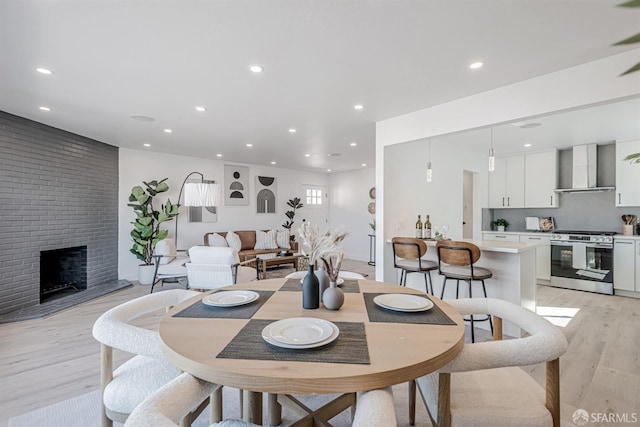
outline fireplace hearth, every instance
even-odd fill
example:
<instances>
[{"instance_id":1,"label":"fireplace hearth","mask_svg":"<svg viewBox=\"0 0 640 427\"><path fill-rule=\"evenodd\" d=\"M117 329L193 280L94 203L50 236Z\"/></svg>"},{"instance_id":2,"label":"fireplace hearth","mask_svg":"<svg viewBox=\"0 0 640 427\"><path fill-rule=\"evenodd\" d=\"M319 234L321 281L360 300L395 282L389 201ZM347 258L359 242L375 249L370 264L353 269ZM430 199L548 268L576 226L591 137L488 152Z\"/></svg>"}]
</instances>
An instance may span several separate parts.
<instances>
[{"instance_id":1,"label":"fireplace hearth","mask_svg":"<svg viewBox=\"0 0 640 427\"><path fill-rule=\"evenodd\" d=\"M82 291L87 289L87 246L75 247L44 251L40 251L40 304Z\"/></svg>"}]
</instances>

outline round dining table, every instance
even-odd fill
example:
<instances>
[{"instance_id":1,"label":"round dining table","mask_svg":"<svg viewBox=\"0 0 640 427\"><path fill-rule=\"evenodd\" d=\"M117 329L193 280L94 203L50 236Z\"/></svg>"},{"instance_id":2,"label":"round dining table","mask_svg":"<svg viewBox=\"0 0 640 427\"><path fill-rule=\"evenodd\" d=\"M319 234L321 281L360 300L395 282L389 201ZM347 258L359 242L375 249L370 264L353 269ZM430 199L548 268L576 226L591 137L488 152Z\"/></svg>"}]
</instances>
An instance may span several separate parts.
<instances>
[{"instance_id":1,"label":"round dining table","mask_svg":"<svg viewBox=\"0 0 640 427\"><path fill-rule=\"evenodd\" d=\"M435 306L430 311L437 311L449 320L448 324L413 323L410 319L421 319L422 312L410 313L408 317L400 317L403 313L389 312L371 304L372 295L389 294L410 294L426 296L423 292L393 284L368 280L350 281L350 291L345 284L344 305L338 310L329 310L320 305L319 309L302 309L302 291L296 287L296 280L282 278L257 281L229 286L213 292L233 290L251 290L261 293L259 308L247 318L243 318L224 317L226 308L218 309L212 318L201 300L212 292L204 293L175 306L162 317L159 327L162 350L166 358L182 370L207 381L244 390L243 415L246 421L262 424L262 393L269 393L270 424L279 422L280 403L286 405L287 397L296 394L325 394L342 393L353 396L355 392L382 388L412 380L435 371L455 358L463 348L465 327L461 315L450 306L434 296L428 296ZM343 330L334 342L318 350L319 360L296 360L296 349L282 351L282 358L262 356L274 351L258 332L256 338L247 335L251 321L259 326L283 319L303 317L324 319L345 328L349 325L351 333ZM189 310L196 310L200 304L201 315L188 316ZM323 351L339 354L328 354L329 360L322 359ZM388 316L398 316L399 321L389 320Z\"/></svg>"}]
</instances>

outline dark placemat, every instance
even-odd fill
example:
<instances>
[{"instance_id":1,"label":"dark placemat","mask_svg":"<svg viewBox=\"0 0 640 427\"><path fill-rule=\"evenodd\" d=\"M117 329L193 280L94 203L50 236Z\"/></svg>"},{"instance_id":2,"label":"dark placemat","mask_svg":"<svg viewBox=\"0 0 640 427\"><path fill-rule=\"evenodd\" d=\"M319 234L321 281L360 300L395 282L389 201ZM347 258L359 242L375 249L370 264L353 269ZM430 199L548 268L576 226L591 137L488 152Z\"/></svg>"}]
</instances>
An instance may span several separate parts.
<instances>
[{"instance_id":1,"label":"dark placemat","mask_svg":"<svg viewBox=\"0 0 640 427\"><path fill-rule=\"evenodd\" d=\"M278 347L265 342L262 336L262 330L275 320L260 320L252 319L217 356L217 358L236 359L316 362L362 364L369 364L370 362L364 324L351 322L332 322L339 328L340 333L337 339L327 345L310 349L287 349Z\"/></svg>"},{"instance_id":2,"label":"dark placemat","mask_svg":"<svg viewBox=\"0 0 640 427\"><path fill-rule=\"evenodd\" d=\"M403 323L428 324L447 325L456 325L456 323L448 316L434 303L434 307L429 310L421 312L401 312L383 308L375 304L373 300L377 295L383 295L380 293L363 293L364 297L368 316L370 322ZM431 300L427 295L418 295L420 296Z\"/></svg>"},{"instance_id":3,"label":"dark placemat","mask_svg":"<svg viewBox=\"0 0 640 427\"><path fill-rule=\"evenodd\" d=\"M205 318L227 318L250 319L258 310L271 296L275 292L271 291L254 291L260 295L257 300L245 305L233 307L215 307L206 305L200 300L176 314L172 317Z\"/></svg>"},{"instance_id":4,"label":"dark placemat","mask_svg":"<svg viewBox=\"0 0 640 427\"><path fill-rule=\"evenodd\" d=\"M343 284L338 286L346 293L360 293L359 285L357 280L353 279L345 279ZM283 285L280 289L280 291L302 291L302 285L299 279L288 279Z\"/></svg>"}]
</instances>

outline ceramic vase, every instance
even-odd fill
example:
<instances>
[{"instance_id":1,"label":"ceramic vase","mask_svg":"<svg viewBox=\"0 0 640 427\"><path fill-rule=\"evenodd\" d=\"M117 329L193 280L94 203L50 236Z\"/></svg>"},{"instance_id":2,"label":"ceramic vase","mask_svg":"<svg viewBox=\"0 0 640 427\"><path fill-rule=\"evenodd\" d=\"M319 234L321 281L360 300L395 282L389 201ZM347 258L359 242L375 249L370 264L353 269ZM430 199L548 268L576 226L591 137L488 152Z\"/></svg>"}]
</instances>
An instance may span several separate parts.
<instances>
[{"instance_id":1,"label":"ceramic vase","mask_svg":"<svg viewBox=\"0 0 640 427\"><path fill-rule=\"evenodd\" d=\"M153 281L156 266L152 264L153 265L140 264L138 270L139 283L142 285L151 285Z\"/></svg>"},{"instance_id":2,"label":"ceramic vase","mask_svg":"<svg viewBox=\"0 0 640 427\"><path fill-rule=\"evenodd\" d=\"M330 310L337 310L341 308L344 303L344 292L337 286L336 282L330 282L329 288L324 291L322 299L325 307Z\"/></svg>"},{"instance_id":3,"label":"ceramic vase","mask_svg":"<svg viewBox=\"0 0 640 427\"><path fill-rule=\"evenodd\" d=\"M320 302L319 283L318 279L314 273L314 266L310 263L307 273L303 280L302 289L303 309L315 309L319 308Z\"/></svg>"},{"instance_id":4,"label":"ceramic vase","mask_svg":"<svg viewBox=\"0 0 640 427\"><path fill-rule=\"evenodd\" d=\"M329 286L329 278L324 268L322 266L315 270L315 274L318 279L319 284L319 288L320 302L322 302L322 297L324 292Z\"/></svg>"}]
</instances>

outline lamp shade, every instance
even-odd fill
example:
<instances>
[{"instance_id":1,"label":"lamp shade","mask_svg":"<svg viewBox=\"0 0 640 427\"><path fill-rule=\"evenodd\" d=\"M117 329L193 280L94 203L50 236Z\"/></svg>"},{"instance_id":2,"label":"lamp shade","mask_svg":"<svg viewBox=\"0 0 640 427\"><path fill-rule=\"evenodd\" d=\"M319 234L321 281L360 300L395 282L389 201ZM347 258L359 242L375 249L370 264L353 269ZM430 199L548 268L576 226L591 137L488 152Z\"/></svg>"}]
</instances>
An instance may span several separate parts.
<instances>
[{"instance_id":1,"label":"lamp shade","mask_svg":"<svg viewBox=\"0 0 640 427\"><path fill-rule=\"evenodd\" d=\"M218 203L218 185L211 183L186 183L184 189L185 194L184 201L184 206L215 207Z\"/></svg>"}]
</instances>

